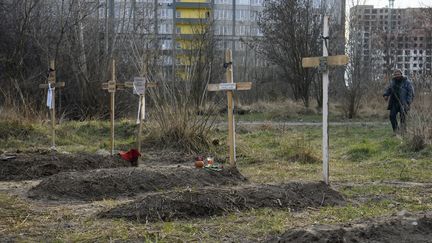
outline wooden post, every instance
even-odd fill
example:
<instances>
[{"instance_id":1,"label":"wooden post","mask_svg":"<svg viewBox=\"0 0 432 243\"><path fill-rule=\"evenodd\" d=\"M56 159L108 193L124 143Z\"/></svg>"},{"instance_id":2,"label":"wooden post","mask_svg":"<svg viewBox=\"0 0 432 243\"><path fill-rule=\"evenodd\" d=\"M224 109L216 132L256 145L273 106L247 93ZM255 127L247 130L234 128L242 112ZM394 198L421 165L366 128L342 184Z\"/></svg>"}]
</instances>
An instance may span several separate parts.
<instances>
[{"instance_id":1,"label":"wooden post","mask_svg":"<svg viewBox=\"0 0 432 243\"><path fill-rule=\"evenodd\" d=\"M52 106L50 110L51 110L51 121L52 139L52 147L54 148L56 147L55 138L56 134L55 130L56 126L56 119L55 100L55 89L56 79L55 62L56 61L52 60L50 62L50 70L53 70L49 77L50 79L52 74L52 83L50 84L54 84L54 87L52 87L53 91L52 98Z\"/></svg>"},{"instance_id":2,"label":"wooden post","mask_svg":"<svg viewBox=\"0 0 432 243\"><path fill-rule=\"evenodd\" d=\"M228 115L228 137L227 141L229 146L229 158L230 166L235 167L236 165L236 154L235 131L234 104L233 95L235 90L250 90L252 86L252 82L247 82L233 83L233 73L232 52L229 48L225 54L225 62L224 66L226 69L226 83L212 84L208 84L207 91L226 91L227 93L228 111L227 109Z\"/></svg>"},{"instance_id":3,"label":"wooden post","mask_svg":"<svg viewBox=\"0 0 432 243\"><path fill-rule=\"evenodd\" d=\"M119 89L116 79L115 61L116 60L112 59L111 70L111 79L107 82L102 84L102 89L107 90L110 94L110 151L111 155L114 155L115 139L115 94L117 89Z\"/></svg>"},{"instance_id":4,"label":"wooden post","mask_svg":"<svg viewBox=\"0 0 432 243\"><path fill-rule=\"evenodd\" d=\"M236 158L235 149L236 145L235 140L234 112L233 91L228 89L227 93L228 111L227 109L228 115L228 134L229 156L229 161L231 166L235 167L236 165ZM228 65L226 69L226 82L229 83L233 83L232 54L232 52L229 48L226 52L225 60Z\"/></svg>"},{"instance_id":5,"label":"wooden post","mask_svg":"<svg viewBox=\"0 0 432 243\"><path fill-rule=\"evenodd\" d=\"M323 89L323 130L322 145L323 167L323 179L326 184L329 184L329 138L328 113L329 101L328 97L329 81L329 66L337 66L346 65L348 62L348 58L346 55L328 56L329 36L329 16L324 16L323 37L323 57L311 57L302 59L302 67L305 68L318 67L322 73Z\"/></svg>"},{"instance_id":6,"label":"wooden post","mask_svg":"<svg viewBox=\"0 0 432 243\"><path fill-rule=\"evenodd\" d=\"M141 103L141 107L139 107L139 108L141 112L138 114L139 124L137 138L137 146L138 152L142 153L141 152L141 137L142 133L143 121L145 118L145 110L142 108L145 107L145 95L140 95L139 98L141 100L140 105Z\"/></svg>"},{"instance_id":7,"label":"wooden post","mask_svg":"<svg viewBox=\"0 0 432 243\"><path fill-rule=\"evenodd\" d=\"M48 83L46 84L41 84L40 83L39 88L48 88L47 106L48 106L50 110L51 122L51 144L52 148L56 148L56 119L55 98L55 90L56 88L60 88L65 86L65 82L61 82L57 83L56 80L55 62L54 60L50 60L49 70L48 77Z\"/></svg>"},{"instance_id":8,"label":"wooden post","mask_svg":"<svg viewBox=\"0 0 432 243\"><path fill-rule=\"evenodd\" d=\"M110 139L111 155L114 155L115 139L115 89L113 93L112 91L110 94L110 128L111 134ZM111 85L114 84L114 88L116 83L115 63L115 59L112 60L111 80Z\"/></svg>"},{"instance_id":9,"label":"wooden post","mask_svg":"<svg viewBox=\"0 0 432 243\"><path fill-rule=\"evenodd\" d=\"M323 91L323 104L322 102L323 110L323 143L322 147L323 165L323 178L325 183L329 185L329 140L328 127L329 129L328 122L328 113L329 103L328 99L329 79L329 72L328 68L322 73ZM323 57L328 58L328 46L329 28L328 24L329 20L329 16L324 16L323 37Z\"/></svg>"},{"instance_id":10,"label":"wooden post","mask_svg":"<svg viewBox=\"0 0 432 243\"><path fill-rule=\"evenodd\" d=\"M135 77L133 82L125 82L124 86L127 88L133 88L135 94L139 95L139 104L137 118L138 127L137 142L137 146L138 146L137 150L141 153L141 137L143 122L145 118L145 105L146 101L145 99L145 95L147 88L152 88L157 87L157 83L153 83L148 81L146 77Z\"/></svg>"}]
</instances>

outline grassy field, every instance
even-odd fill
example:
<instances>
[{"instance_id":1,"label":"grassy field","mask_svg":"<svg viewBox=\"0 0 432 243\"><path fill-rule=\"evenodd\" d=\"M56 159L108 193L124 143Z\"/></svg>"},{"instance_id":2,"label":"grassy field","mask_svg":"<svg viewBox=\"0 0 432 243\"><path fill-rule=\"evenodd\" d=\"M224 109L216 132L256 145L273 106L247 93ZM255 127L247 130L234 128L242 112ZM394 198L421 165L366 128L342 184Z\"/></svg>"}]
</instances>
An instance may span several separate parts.
<instances>
[{"instance_id":1,"label":"grassy field","mask_svg":"<svg viewBox=\"0 0 432 243\"><path fill-rule=\"evenodd\" d=\"M432 188L430 183L432 176L432 149L430 145L419 152L411 152L402 139L393 136L389 125L378 124L366 126L330 126L330 179L333 187L342 193L350 201L345 207L311 208L301 212L294 212L287 210L263 209L233 213L213 218L142 224L123 220L98 219L94 216L96 212L113 207L122 202L114 200L108 200L84 204L45 204L28 200L18 195L13 195L0 189L0 234L6 239L40 241L44 240L57 241L99 241L132 240L168 242L197 241L210 242L227 240L234 241L250 240L258 241L283 232L287 229L319 223L328 224L347 223L369 218L392 215L404 210L415 212L432 210ZM297 127L275 128L269 123L254 129L238 128L238 169L253 183L277 183L293 181L318 181L322 179L321 152L321 128L303 126ZM58 128L58 149L71 152L87 151L94 152L100 149L108 149L109 126L107 122L90 121L86 122L65 122ZM50 142L48 124L25 124L18 122L0 122L0 150L23 150L42 147L49 147ZM122 121L117 124L117 149L127 149L135 143L135 125L127 121ZM217 131L213 136L224 142L225 135L223 131ZM9 186L26 187L26 184L14 184L2 183L1 189ZM216 150L223 158L224 144ZM144 131L148 132L152 127L147 127Z\"/></svg>"}]
</instances>

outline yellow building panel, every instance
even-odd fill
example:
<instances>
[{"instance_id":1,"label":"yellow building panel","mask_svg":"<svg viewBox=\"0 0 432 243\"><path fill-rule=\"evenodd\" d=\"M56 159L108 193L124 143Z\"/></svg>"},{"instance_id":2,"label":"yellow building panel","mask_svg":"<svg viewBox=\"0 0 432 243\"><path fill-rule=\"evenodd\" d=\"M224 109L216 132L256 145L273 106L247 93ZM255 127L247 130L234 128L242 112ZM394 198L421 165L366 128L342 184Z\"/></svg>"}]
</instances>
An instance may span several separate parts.
<instances>
[{"instance_id":1,"label":"yellow building panel","mask_svg":"<svg viewBox=\"0 0 432 243\"><path fill-rule=\"evenodd\" d=\"M201 43L196 41L184 39L180 39L176 41L177 45L177 49L178 48L185 50L189 50L198 49L200 47Z\"/></svg>"},{"instance_id":2,"label":"yellow building panel","mask_svg":"<svg viewBox=\"0 0 432 243\"><path fill-rule=\"evenodd\" d=\"M179 18L201 19L209 18L210 14L209 10L203 9L182 8L181 8L177 8L179 9L176 9L176 17Z\"/></svg>"},{"instance_id":3,"label":"yellow building panel","mask_svg":"<svg viewBox=\"0 0 432 243\"><path fill-rule=\"evenodd\" d=\"M190 24L177 24L176 27L176 34L188 34L186 35L195 34L201 34L205 32L205 25L195 24L194 25Z\"/></svg>"}]
</instances>

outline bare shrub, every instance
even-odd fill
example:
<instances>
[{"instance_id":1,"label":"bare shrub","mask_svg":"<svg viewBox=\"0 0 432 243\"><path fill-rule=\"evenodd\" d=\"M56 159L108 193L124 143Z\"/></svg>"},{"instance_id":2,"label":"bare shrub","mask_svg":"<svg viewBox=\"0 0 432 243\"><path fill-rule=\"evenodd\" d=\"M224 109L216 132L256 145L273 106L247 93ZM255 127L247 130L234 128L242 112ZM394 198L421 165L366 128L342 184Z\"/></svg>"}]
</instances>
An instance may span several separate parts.
<instances>
[{"instance_id":1,"label":"bare shrub","mask_svg":"<svg viewBox=\"0 0 432 243\"><path fill-rule=\"evenodd\" d=\"M410 112L409 113L409 119L407 125L406 133L404 135L406 139L406 144L411 150L415 151L419 151L426 147L426 145L432 143L432 115L430 112L430 108L432 105L432 92L419 92L416 97L416 99Z\"/></svg>"},{"instance_id":2,"label":"bare shrub","mask_svg":"<svg viewBox=\"0 0 432 243\"><path fill-rule=\"evenodd\" d=\"M167 85L165 85L156 92L152 92L151 97L154 104L151 115L156 124L156 128L151 131L150 138L162 145L173 146L191 152L200 152L208 150L211 146L211 132L215 122L215 117L210 115L215 112L209 111L204 112L200 116L198 110L202 110L193 104L194 100L189 96L185 95L181 95L177 89L172 89ZM211 111L214 107L205 108Z\"/></svg>"}]
</instances>

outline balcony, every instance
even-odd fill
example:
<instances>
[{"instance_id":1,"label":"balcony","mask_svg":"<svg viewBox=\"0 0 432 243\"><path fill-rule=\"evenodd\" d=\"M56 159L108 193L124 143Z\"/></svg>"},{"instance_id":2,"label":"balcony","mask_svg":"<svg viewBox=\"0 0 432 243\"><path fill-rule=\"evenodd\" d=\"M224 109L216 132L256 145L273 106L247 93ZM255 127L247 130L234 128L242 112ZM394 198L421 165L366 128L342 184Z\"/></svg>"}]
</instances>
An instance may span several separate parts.
<instances>
[{"instance_id":1,"label":"balcony","mask_svg":"<svg viewBox=\"0 0 432 243\"><path fill-rule=\"evenodd\" d=\"M188 0L190 1L184 0L177 0L175 3L175 8L184 8L195 9L199 8L204 9L210 9L212 4L211 5L211 1L207 0L200 1L198 0Z\"/></svg>"},{"instance_id":2,"label":"balcony","mask_svg":"<svg viewBox=\"0 0 432 243\"><path fill-rule=\"evenodd\" d=\"M175 18L175 22L179 24L187 24L198 25L200 24L205 25L209 23L209 18Z\"/></svg>"}]
</instances>

